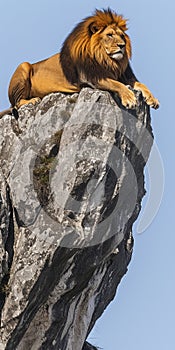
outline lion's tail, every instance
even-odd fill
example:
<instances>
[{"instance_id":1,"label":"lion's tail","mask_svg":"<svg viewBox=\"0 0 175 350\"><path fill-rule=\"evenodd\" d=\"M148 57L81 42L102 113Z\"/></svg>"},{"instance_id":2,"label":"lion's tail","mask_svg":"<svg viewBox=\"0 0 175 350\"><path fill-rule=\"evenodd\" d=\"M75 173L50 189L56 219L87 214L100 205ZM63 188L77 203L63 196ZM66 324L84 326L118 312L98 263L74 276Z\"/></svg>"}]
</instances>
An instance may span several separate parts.
<instances>
[{"instance_id":1,"label":"lion's tail","mask_svg":"<svg viewBox=\"0 0 175 350\"><path fill-rule=\"evenodd\" d=\"M5 115L12 115L13 109L12 107L11 107L7 109L2 111L1 113L0 111L0 119Z\"/></svg>"}]
</instances>

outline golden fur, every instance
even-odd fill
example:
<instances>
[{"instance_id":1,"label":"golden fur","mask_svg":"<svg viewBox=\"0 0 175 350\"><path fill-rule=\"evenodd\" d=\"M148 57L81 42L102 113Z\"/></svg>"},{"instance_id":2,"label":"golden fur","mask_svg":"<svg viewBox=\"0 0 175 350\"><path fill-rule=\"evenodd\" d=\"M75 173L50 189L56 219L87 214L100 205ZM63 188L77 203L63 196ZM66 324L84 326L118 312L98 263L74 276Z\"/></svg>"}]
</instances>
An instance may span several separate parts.
<instances>
[{"instance_id":1,"label":"golden fur","mask_svg":"<svg viewBox=\"0 0 175 350\"><path fill-rule=\"evenodd\" d=\"M129 85L137 90L141 90L147 104L154 108L158 108L159 104L147 87L139 82L133 73L129 63L131 56L131 41L126 33L127 29L126 20L121 16L108 9L106 10L96 10L94 15L86 18L76 26L66 39L60 52L45 60L32 64L26 62L19 65L11 79L9 87L9 99L13 108L18 108L24 104L35 103L46 95L53 92L63 92L68 93L79 92L83 86L87 86L117 92L123 105L128 108L134 108L136 104L136 99L133 91L125 85Z\"/></svg>"}]
</instances>

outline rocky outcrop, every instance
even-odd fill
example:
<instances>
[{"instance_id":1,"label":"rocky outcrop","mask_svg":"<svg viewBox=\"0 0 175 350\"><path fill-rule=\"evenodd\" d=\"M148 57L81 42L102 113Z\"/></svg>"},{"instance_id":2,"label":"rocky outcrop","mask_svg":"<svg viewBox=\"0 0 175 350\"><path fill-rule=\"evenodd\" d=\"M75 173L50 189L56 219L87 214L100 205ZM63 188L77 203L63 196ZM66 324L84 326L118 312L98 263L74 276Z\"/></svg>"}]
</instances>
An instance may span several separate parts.
<instances>
[{"instance_id":1,"label":"rocky outcrop","mask_svg":"<svg viewBox=\"0 0 175 350\"><path fill-rule=\"evenodd\" d=\"M10 116L6 116L0 120L0 158L1 162L0 181L0 274L1 342L0 349L17 350L37 349L82 350L97 349L86 342L88 335L97 320L115 295L118 284L125 273L131 258L133 246L132 226L140 211L142 198L145 192L143 170L149 155L152 143L149 109L142 99L141 95L137 93L138 107L133 111L124 110L115 96L107 92L85 88L79 94L65 95L60 93L48 95L36 106L28 105L20 109L18 120Z\"/></svg>"}]
</instances>

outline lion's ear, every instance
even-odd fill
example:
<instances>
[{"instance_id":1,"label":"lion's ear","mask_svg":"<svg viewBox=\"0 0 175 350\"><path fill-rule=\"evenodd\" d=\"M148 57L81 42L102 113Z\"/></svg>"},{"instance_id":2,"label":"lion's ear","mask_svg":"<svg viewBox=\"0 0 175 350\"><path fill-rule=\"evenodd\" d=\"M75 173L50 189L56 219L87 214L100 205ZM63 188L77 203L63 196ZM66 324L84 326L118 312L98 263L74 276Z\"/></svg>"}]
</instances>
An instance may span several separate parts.
<instances>
[{"instance_id":1,"label":"lion's ear","mask_svg":"<svg viewBox=\"0 0 175 350\"><path fill-rule=\"evenodd\" d=\"M96 23L94 22L89 25L89 30L91 35L95 33L100 29Z\"/></svg>"}]
</instances>

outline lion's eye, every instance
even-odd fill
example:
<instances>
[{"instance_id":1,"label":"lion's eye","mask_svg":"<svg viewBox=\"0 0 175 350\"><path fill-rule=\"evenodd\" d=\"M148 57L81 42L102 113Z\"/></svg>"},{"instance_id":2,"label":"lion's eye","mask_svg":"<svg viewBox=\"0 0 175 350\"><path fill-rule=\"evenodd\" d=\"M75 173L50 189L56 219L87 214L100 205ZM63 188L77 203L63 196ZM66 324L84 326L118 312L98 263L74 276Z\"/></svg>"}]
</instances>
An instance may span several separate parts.
<instances>
[{"instance_id":1,"label":"lion's eye","mask_svg":"<svg viewBox=\"0 0 175 350\"><path fill-rule=\"evenodd\" d=\"M113 33L108 33L107 36L111 38L113 37Z\"/></svg>"}]
</instances>

